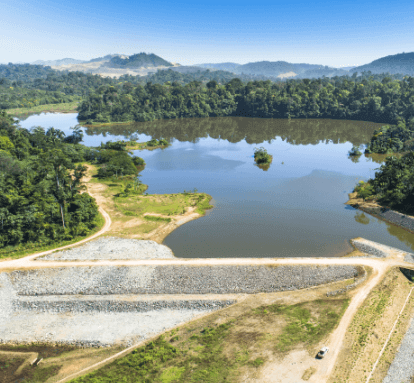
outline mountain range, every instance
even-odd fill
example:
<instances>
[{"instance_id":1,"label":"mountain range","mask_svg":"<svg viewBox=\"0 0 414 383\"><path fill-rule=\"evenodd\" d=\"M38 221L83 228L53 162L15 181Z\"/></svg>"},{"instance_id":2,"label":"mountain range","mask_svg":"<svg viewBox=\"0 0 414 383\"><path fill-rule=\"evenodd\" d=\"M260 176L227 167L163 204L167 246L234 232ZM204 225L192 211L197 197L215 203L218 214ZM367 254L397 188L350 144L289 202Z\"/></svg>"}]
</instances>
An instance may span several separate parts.
<instances>
[{"instance_id":1,"label":"mountain range","mask_svg":"<svg viewBox=\"0 0 414 383\"><path fill-rule=\"evenodd\" d=\"M341 76L357 72L359 73L371 71L373 74L382 73L414 75L414 52L397 54L384 57L362 66L337 68L321 65L302 63L291 63L284 61L264 61L242 64L230 62L220 63L204 63L191 66L182 66L169 62L154 54L141 53L132 55L112 54L86 61L67 58L59 60L53 60L45 61L39 60L32 63L38 65L51 66L55 69L60 70L79 71L113 77L118 77L124 74L143 75L170 68L181 73L191 73L208 69L225 71L239 75L265 76L269 78L311 78Z\"/></svg>"}]
</instances>

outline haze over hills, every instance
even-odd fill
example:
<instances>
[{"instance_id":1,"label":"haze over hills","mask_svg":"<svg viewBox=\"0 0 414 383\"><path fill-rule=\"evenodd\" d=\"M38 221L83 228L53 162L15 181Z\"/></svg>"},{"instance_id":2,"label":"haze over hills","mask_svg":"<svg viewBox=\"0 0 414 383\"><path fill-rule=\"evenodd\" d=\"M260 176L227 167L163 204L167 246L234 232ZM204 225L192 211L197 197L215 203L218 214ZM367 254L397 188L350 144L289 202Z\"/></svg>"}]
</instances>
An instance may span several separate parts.
<instances>
[{"instance_id":1,"label":"haze over hills","mask_svg":"<svg viewBox=\"0 0 414 383\"><path fill-rule=\"evenodd\" d=\"M38 60L30 64L34 65L53 66L57 66L73 64L79 64L87 62L86 60L80 60L69 58L63 58L65 59L53 60Z\"/></svg>"},{"instance_id":2,"label":"haze over hills","mask_svg":"<svg viewBox=\"0 0 414 383\"><path fill-rule=\"evenodd\" d=\"M242 65L240 64L229 62L225 62L227 63L215 63L195 64L195 66L203 68L228 71L235 73L235 70Z\"/></svg>"},{"instance_id":3,"label":"haze over hills","mask_svg":"<svg viewBox=\"0 0 414 383\"><path fill-rule=\"evenodd\" d=\"M356 67L350 70L350 72L357 72L370 71L374 74L384 73L397 74L401 74L414 75L414 52L409 53L404 53L393 55L388 56L375 60L371 63Z\"/></svg>"},{"instance_id":4,"label":"haze over hills","mask_svg":"<svg viewBox=\"0 0 414 383\"><path fill-rule=\"evenodd\" d=\"M241 64L231 62L219 63L206 63L189 66L183 66L169 62L159 56L142 52L134 55L111 54L86 61L67 58L59 60L37 61L31 64L50 66L54 69L68 71L79 71L109 77L118 77L126 74L143 76L170 68L175 71L182 73L193 73L208 69L212 71L224 71L238 75L264 76L270 79L283 78L311 78L330 77L347 75L356 72L370 71L375 74L384 73L414 75L414 52L397 54L381 58L363 66L353 67L334 68L322 65L302 63L291 63L284 61L264 61Z\"/></svg>"}]
</instances>

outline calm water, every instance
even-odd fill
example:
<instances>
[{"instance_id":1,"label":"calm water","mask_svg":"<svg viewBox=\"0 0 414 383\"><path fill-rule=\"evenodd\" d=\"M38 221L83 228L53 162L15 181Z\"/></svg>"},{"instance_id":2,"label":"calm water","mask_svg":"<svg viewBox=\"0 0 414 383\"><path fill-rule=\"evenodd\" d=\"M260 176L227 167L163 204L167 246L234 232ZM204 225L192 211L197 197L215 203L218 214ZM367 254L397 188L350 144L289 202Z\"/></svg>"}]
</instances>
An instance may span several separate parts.
<instances>
[{"instance_id":1,"label":"calm water","mask_svg":"<svg viewBox=\"0 0 414 383\"><path fill-rule=\"evenodd\" d=\"M378 124L354 121L318 120L281 120L237 118L211 118L162 121L113 126L102 129L85 129L84 144L96 146L105 141L132 138L145 141L153 137L166 137L173 145L165 150L143 151L134 153L145 159L147 165L142 174L142 181L149 186L148 193L174 193L195 188L212 196L214 207L206 216L181 226L166 238L164 243L172 249L177 257L279 257L332 256L343 255L352 249L348 240L358 236L409 251L414 251L414 235L343 204L357 181L372 178L379 163L363 156L355 162L348 158L347 153L353 145L368 142ZM22 127L41 126L53 126L70 134L69 127L77 125L76 114L43 114L21 121ZM253 164L254 147L264 146L273 157L273 162L268 170L264 171Z\"/></svg>"}]
</instances>

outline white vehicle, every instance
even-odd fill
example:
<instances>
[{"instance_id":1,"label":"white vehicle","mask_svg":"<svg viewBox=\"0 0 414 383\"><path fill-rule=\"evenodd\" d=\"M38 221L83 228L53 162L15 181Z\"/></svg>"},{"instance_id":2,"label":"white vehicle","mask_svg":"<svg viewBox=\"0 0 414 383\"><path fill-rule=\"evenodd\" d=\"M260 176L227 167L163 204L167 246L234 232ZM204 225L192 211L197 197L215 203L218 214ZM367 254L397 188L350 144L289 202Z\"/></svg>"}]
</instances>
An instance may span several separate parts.
<instances>
[{"instance_id":1,"label":"white vehicle","mask_svg":"<svg viewBox=\"0 0 414 383\"><path fill-rule=\"evenodd\" d=\"M329 349L329 348L325 346L326 347L324 347L318 352L317 357L319 359L321 359L328 353Z\"/></svg>"}]
</instances>

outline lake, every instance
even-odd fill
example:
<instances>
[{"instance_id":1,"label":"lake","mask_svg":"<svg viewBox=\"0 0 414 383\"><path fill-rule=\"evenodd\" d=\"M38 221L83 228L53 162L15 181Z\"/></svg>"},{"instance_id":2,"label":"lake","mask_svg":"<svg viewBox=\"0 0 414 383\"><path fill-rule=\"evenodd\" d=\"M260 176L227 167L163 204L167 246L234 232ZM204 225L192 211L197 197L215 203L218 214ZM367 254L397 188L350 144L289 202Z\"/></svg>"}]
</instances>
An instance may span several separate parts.
<instances>
[{"instance_id":1,"label":"lake","mask_svg":"<svg viewBox=\"0 0 414 383\"><path fill-rule=\"evenodd\" d=\"M147 166L142 172L141 181L148 185L147 193L174 193L195 189L212 195L214 208L207 212L206 216L181 226L165 239L164 244L170 247L177 257L287 257L342 256L352 249L349 239L361 237L410 252L414 250L414 235L344 204L356 183L374 176L381 162L380 158L362 156L352 160L347 155L352 146L368 142L374 130L382 125L367 122L335 120L289 120L225 117L219 118L168 120L109 126L101 128L84 128L84 145L97 146L102 142L133 138L140 141L163 137L173 144L164 150L138 151L133 153L145 159ZM43 114L30 116L19 124L27 129L33 126L54 127L70 134L70 127L77 125L76 114ZM264 147L274 158L268 170L263 170L254 165L253 155L255 147Z\"/></svg>"}]
</instances>

